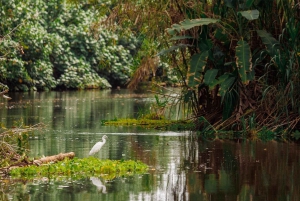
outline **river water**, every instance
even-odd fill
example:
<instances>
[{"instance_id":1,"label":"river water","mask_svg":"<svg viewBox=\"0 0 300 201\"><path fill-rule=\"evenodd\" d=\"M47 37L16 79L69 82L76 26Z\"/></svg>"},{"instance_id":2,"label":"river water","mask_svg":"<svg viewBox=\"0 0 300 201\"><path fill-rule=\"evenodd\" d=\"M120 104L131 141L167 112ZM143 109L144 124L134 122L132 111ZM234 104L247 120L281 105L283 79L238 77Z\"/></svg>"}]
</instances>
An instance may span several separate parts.
<instances>
[{"instance_id":1,"label":"river water","mask_svg":"<svg viewBox=\"0 0 300 201\"><path fill-rule=\"evenodd\" d=\"M57 180L50 180L46 178L28 181L9 179L0 179L0 200L73 201L80 200L161 201L241 201L264 200L276 201L291 200L300 200L300 153L299 144L292 142L234 140L206 139L188 131L182 132L161 131L134 127L115 127L101 125L103 120L131 117L137 117L147 109L154 100L154 95L134 93L126 90L106 91L90 90L92 91L42 92L20 93L9 94L13 99L8 102L0 99L0 116L1 122L8 127L23 122L27 125L33 125L43 122L47 127L30 135L29 147L31 157L39 157L74 151L78 158L88 157L88 153L91 148L104 134L108 136L108 140L96 157L103 159L128 160L126 159L140 160L149 165L149 170L146 174L117 178L111 181L105 181L101 178L92 177L79 180L68 178Z\"/></svg>"}]
</instances>

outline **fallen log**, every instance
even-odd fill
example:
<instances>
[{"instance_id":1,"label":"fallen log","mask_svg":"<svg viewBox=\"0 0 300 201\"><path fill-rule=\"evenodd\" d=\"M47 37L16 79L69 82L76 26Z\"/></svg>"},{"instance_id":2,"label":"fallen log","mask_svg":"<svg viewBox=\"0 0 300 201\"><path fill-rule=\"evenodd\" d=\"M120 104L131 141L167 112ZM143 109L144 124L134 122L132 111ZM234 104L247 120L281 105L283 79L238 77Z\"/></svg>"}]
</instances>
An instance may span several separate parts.
<instances>
[{"instance_id":1,"label":"fallen log","mask_svg":"<svg viewBox=\"0 0 300 201\"><path fill-rule=\"evenodd\" d=\"M57 155L49 156L38 159L33 161L33 164L38 166L42 164L53 162L61 161L65 159L66 158L67 158L71 159L75 157L75 153L74 152L71 152L67 153L61 153Z\"/></svg>"}]
</instances>

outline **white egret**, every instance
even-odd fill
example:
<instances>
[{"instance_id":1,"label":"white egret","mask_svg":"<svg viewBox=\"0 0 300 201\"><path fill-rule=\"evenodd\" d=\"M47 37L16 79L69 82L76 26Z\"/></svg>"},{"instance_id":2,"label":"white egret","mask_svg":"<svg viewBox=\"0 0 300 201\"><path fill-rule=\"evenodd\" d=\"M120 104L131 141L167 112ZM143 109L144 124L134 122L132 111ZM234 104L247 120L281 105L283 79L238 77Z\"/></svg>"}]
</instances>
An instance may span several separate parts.
<instances>
[{"instance_id":1,"label":"white egret","mask_svg":"<svg viewBox=\"0 0 300 201\"><path fill-rule=\"evenodd\" d=\"M95 144L92 148L89 153L89 155L93 155L99 151L105 143L107 138L108 138L105 134L102 138L102 142L100 141Z\"/></svg>"}]
</instances>

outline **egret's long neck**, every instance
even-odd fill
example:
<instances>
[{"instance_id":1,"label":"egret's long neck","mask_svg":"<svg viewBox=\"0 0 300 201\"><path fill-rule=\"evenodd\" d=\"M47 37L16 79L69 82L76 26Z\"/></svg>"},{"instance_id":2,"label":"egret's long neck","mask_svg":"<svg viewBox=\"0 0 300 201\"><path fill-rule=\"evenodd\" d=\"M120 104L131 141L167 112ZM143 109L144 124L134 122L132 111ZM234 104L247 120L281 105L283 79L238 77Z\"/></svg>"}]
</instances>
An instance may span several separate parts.
<instances>
[{"instance_id":1,"label":"egret's long neck","mask_svg":"<svg viewBox=\"0 0 300 201\"><path fill-rule=\"evenodd\" d=\"M106 139L104 138L102 138L103 143L107 142L106 141Z\"/></svg>"}]
</instances>

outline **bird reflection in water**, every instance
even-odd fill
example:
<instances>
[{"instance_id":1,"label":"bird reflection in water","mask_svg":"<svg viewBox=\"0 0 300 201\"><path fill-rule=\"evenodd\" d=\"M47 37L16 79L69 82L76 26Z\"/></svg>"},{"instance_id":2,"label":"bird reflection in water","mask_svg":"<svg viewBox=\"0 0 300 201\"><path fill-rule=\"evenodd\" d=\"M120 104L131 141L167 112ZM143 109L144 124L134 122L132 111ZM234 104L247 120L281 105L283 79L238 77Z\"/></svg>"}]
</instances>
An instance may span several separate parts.
<instances>
[{"instance_id":1,"label":"bird reflection in water","mask_svg":"<svg viewBox=\"0 0 300 201\"><path fill-rule=\"evenodd\" d=\"M105 184L104 186L103 184L99 178L95 177L90 177L90 179L92 182L92 184L96 186L98 190L99 191L105 194L107 193L106 188Z\"/></svg>"}]
</instances>

